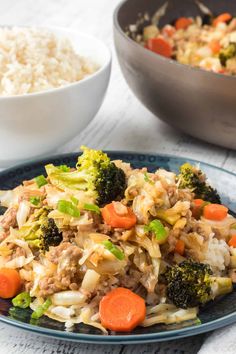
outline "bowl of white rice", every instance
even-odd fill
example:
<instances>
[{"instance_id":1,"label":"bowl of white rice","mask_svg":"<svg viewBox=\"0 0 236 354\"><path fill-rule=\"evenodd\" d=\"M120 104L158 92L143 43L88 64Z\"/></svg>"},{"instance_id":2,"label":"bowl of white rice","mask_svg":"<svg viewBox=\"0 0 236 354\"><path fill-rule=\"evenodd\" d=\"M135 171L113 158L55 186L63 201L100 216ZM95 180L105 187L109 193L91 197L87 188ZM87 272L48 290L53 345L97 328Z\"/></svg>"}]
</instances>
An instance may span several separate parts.
<instances>
[{"instance_id":1,"label":"bowl of white rice","mask_svg":"<svg viewBox=\"0 0 236 354\"><path fill-rule=\"evenodd\" d=\"M8 165L34 157L41 156L53 151L71 140L92 120L102 104L107 88L110 76L111 64L111 55L107 47L98 39L76 31L53 27L47 28L15 27L0 27L0 166Z\"/></svg>"}]
</instances>

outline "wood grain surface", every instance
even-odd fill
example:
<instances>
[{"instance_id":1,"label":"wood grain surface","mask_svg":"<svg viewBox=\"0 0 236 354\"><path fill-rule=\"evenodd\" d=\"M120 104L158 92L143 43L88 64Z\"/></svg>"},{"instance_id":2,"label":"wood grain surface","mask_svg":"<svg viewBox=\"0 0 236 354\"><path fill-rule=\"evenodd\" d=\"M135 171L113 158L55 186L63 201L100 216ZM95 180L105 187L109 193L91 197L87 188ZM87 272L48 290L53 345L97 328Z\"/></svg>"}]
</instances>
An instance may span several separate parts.
<instances>
[{"instance_id":1,"label":"wood grain surface","mask_svg":"<svg viewBox=\"0 0 236 354\"><path fill-rule=\"evenodd\" d=\"M67 152L79 150L79 145L84 144L96 148L138 151L155 152L184 156L211 163L236 172L236 152L211 145L190 137L169 127L160 121L142 106L129 89L123 78L118 65L113 44L112 27L112 13L119 0L0 0L0 25L51 25L69 27L95 35L104 41L111 49L113 56L113 64L111 80L106 98L98 114L85 130L78 134L75 139L55 152ZM150 345L114 346L103 346L70 343L39 336L0 323L0 354L78 354L82 353L91 354L137 354L165 354L193 354L197 353L203 341L204 336L198 336L181 340Z\"/></svg>"}]
</instances>

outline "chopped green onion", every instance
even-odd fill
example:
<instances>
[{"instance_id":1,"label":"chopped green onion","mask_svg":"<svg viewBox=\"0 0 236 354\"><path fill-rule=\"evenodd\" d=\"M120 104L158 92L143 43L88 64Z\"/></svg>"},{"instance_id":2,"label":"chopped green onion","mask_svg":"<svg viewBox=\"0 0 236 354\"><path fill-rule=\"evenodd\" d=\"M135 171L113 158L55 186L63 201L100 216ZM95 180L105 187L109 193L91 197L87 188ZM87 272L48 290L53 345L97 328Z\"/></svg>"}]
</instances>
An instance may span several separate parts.
<instances>
[{"instance_id":1,"label":"chopped green onion","mask_svg":"<svg viewBox=\"0 0 236 354\"><path fill-rule=\"evenodd\" d=\"M31 302L31 298L29 294L30 293L24 292L22 292L12 299L12 304L16 307L22 308L26 308L29 307L29 306Z\"/></svg>"},{"instance_id":2,"label":"chopped green onion","mask_svg":"<svg viewBox=\"0 0 236 354\"><path fill-rule=\"evenodd\" d=\"M197 317L195 323L195 325L201 325L202 323L202 322L199 317Z\"/></svg>"},{"instance_id":3,"label":"chopped green onion","mask_svg":"<svg viewBox=\"0 0 236 354\"><path fill-rule=\"evenodd\" d=\"M43 315L48 309L51 305L52 303L51 299L48 298L42 305L38 306L32 314L31 317L33 319L38 319L43 316Z\"/></svg>"},{"instance_id":4,"label":"chopped green onion","mask_svg":"<svg viewBox=\"0 0 236 354\"><path fill-rule=\"evenodd\" d=\"M30 197L30 203L36 206L40 203L41 199L39 197L35 197L34 196Z\"/></svg>"},{"instance_id":5,"label":"chopped green onion","mask_svg":"<svg viewBox=\"0 0 236 354\"><path fill-rule=\"evenodd\" d=\"M122 260L126 257L125 256L123 252L116 246L110 241L108 240L104 241L103 242L104 247L114 255L117 259Z\"/></svg>"},{"instance_id":6,"label":"chopped green onion","mask_svg":"<svg viewBox=\"0 0 236 354\"><path fill-rule=\"evenodd\" d=\"M66 165L61 165L57 167L59 168L59 169L64 172L69 172L70 171L70 167L69 167Z\"/></svg>"},{"instance_id":7,"label":"chopped green onion","mask_svg":"<svg viewBox=\"0 0 236 354\"><path fill-rule=\"evenodd\" d=\"M165 241L167 238L168 234L165 228L161 222L161 221L156 219L152 221L151 221L149 225L145 226L145 231L152 232L154 233L157 240L161 242Z\"/></svg>"},{"instance_id":8,"label":"chopped green onion","mask_svg":"<svg viewBox=\"0 0 236 354\"><path fill-rule=\"evenodd\" d=\"M40 176L35 177L35 181L38 187L39 188L47 184L48 183L46 179L43 175L38 175Z\"/></svg>"},{"instance_id":9,"label":"chopped green onion","mask_svg":"<svg viewBox=\"0 0 236 354\"><path fill-rule=\"evenodd\" d=\"M78 205L79 201L78 199L72 196L71 199L72 203L76 206Z\"/></svg>"},{"instance_id":10,"label":"chopped green onion","mask_svg":"<svg viewBox=\"0 0 236 354\"><path fill-rule=\"evenodd\" d=\"M154 184L154 183L149 177L147 173L148 172L144 172L144 181L150 183L150 184Z\"/></svg>"},{"instance_id":11,"label":"chopped green onion","mask_svg":"<svg viewBox=\"0 0 236 354\"><path fill-rule=\"evenodd\" d=\"M98 214L102 213L100 211L100 209L97 205L93 204L85 203L84 205L84 209L90 211L92 211Z\"/></svg>"},{"instance_id":12,"label":"chopped green onion","mask_svg":"<svg viewBox=\"0 0 236 354\"><path fill-rule=\"evenodd\" d=\"M61 212L69 215L73 217L78 217L80 216L80 212L79 210L72 202L64 200L59 200L57 206L57 210Z\"/></svg>"}]
</instances>

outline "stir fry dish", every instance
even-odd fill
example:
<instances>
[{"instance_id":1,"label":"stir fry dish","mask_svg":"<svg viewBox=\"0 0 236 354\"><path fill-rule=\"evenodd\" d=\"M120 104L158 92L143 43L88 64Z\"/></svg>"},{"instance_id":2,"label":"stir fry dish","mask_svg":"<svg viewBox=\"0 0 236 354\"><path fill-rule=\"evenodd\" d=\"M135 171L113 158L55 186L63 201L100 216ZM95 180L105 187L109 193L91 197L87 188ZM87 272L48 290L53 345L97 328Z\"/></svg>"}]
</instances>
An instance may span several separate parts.
<instances>
[{"instance_id":1,"label":"stir fry dish","mask_svg":"<svg viewBox=\"0 0 236 354\"><path fill-rule=\"evenodd\" d=\"M223 13L215 17L209 12L207 16L187 17L180 17L173 23L160 27L159 22L154 18L149 25L145 25L141 33L136 34L132 37L147 49L164 57L174 59L180 63L223 74L236 75L236 18L229 13ZM137 29L135 25L130 27L134 34Z\"/></svg>"},{"instance_id":2,"label":"stir fry dish","mask_svg":"<svg viewBox=\"0 0 236 354\"><path fill-rule=\"evenodd\" d=\"M115 332L130 332L137 326L150 326L161 323L172 324L188 321L198 323L198 311L207 303L222 295L232 292L236 276L236 220L221 203L220 197L199 167L186 163L181 166L178 174L160 168L151 173L146 168L136 169L121 160L111 161L105 152L82 147L82 152L74 169L65 165L56 166L52 164L45 165L45 173L25 182L11 190L0 191L1 206L7 209L0 219L0 297L12 301L12 310L19 308L28 309L32 320L38 322L43 315L64 323L66 330L71 330L75 324L83 323L98 328L105 334Z\"/></svg>"}]
</instances>

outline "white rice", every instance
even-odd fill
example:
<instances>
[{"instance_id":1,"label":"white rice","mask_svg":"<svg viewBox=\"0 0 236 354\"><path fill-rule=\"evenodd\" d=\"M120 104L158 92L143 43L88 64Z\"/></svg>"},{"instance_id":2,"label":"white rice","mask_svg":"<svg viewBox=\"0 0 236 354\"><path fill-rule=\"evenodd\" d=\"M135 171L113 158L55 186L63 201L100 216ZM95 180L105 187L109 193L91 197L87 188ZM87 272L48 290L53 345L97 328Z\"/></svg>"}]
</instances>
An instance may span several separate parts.
<instances>
[{"instance_id":1,"label":"white rice","mask_svg":"<svg viewBox=\"0 0 236 354\"><path fill-rule=\"evenodd\" d=\"M30 28L14 27L12 28L0 28L0 95L7 96L25 94L37 92L59 87L78 81L97 70L97 66L86 59L78 55L73 48L69 40L65 38L58 38L52 33L46 30Z\"/></svg>"},{"instance_id":2,"label":"white rice","mask_svg":"<svg viewBox=\"0 0 236 354\"><path fill-rule=\"evenodd\" d=\"M210 265L215 275L220 275L226 268L229 265L230 261L230 249L226 242L223 239L219 240L213 236L215 235L213 233L209 238L208 244L208 248L207 249L204 256L204 263L206 263Z\"/></svg>"}]
</instances>

